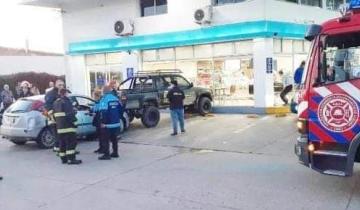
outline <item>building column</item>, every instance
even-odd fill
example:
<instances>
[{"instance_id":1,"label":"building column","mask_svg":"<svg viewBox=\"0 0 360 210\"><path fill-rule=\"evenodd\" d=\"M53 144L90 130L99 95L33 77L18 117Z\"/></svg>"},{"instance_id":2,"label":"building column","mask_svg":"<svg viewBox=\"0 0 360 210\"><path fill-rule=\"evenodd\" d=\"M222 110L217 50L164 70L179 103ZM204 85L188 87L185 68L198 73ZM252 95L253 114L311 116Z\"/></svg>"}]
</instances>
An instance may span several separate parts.
<instances>
[{"instance_id":1,"label":"building column","mask_svg":"<svg viewBox=\"0 0 360 210\"><path fill-rule=\"evenodd\" d=\"M273 61L273 38L257 38L252 41L254 42L253 47L253 57L254 79L254 89L255 107L270 107L274 106L274 78L272 73L273 69L273 63L268 61ZM272 67L270 70L269 67Z\"/></svg>"},{"instance_id":2,"label":"building column","mask_svg":"<svg viewBox=\"0 0 360 210\"><path fill-rule=\"evenodd\" d=\"M87 74L85 61L85 57L84 55L80 55L78 56L66 56L66 80L67 86L72 92L72 93L84 95L88 95L90 94L89 81L89 77Z\"/></svg>"}]
</instances>

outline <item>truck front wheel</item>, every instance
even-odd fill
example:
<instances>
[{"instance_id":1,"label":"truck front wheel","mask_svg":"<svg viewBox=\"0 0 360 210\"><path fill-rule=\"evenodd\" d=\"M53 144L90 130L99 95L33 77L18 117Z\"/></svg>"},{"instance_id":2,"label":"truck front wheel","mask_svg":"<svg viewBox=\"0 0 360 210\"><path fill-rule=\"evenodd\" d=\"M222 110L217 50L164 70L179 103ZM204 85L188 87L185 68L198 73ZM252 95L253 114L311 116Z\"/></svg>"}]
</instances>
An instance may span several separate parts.
<instances>
[{"instance_id":1,"label":"truck front wheel","mask_svg":"<svg viewBox=\"0 0 360 210\"><path fill-rule=\"evenodd\" d=\"M204 116L208 114L212 111L212 104L210 98L206 97L201 97L198 104L198 110L200 114L200 115Z\"/></svg>"},{"instance_id":2,"label":"truck front wheel","mask_svg":"<svg viewBox=\"0 0 360 210\"><path fill-rule=\"evenodd\" d=\"M149 106L149 107L144 108L143 114L142 115L141 120L144 126L148 128L155 127L156 127L159 122L160 118L160 114L159 109L153 106Z\"/></svg>"}]
</instances>

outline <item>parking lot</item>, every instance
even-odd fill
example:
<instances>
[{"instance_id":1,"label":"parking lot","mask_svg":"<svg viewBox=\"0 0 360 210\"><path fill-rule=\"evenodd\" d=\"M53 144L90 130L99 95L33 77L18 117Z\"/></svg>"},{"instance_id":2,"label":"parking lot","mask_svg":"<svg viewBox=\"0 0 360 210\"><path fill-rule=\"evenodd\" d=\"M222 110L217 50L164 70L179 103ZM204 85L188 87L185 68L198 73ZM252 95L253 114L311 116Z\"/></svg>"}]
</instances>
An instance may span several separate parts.
<instances>
[{"instance_id":1,"label":"parking lot","mask_svg":"<svg viewBox=\"0 0 360 210\"><path fill-rule=\"evenodd\" d=\"M276 209L327 209L341 210L350 209L355 210L360 209L360 168L356 165L353 178L345 178L321 175L299 164L293 152L293 145L297 134L295 128L295 117L289 116L279 118L272 116L216 115L206 117L194 116L187 119L187 133L171 138L170 121L168 114L162 114L162 120L157 128L149 129L144 128L139 121L135 121L129 130L123 135L120 145L120 159L103 162L97 160L97 156L93 152L97 146L97 142L79 142L80 158L85 162L79 166L62 165L59 159L49 150L40 150L35 143L29 143L23 146L15 146L4 139L0 139L0 174L4 176L4 180L0 182L0 209L9 210L56 209L102 209L110 210L127 209Z\"/></svg>"}]
</instances>

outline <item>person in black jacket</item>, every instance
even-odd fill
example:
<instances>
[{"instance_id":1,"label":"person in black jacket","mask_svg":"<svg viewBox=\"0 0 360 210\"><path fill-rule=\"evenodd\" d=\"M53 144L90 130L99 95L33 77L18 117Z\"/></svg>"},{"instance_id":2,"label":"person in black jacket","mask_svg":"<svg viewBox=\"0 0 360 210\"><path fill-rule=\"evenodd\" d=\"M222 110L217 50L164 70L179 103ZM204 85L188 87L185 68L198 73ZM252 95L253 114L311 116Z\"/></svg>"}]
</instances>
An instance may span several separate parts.
<instances>
[{"instance_id":1,"label":"person in black jacket","mask_svg":"<svg viewBox=\"0 0 360 210\"><path fill-rule=\"evenodd\" d=\"M58 153L59 151L59 142L57 136L56 128L56 124L53 115L53 107L54 103L59 97L59 91L63 89L65 89L65 84L63 80L59 79L57 80L54 88L46 93L45 98L45 114L47 117L47 122L49 126L54 134L55 138L55 144L53 150L53 151Z\"/></svg>"},{"instance_id":2,"label":"person in black jacket","mask_svg":"<svg viewBox=\"0 0 360 210\"><path fill-rule=\"evenodd\" d=\"M76 159L76 133L77 127L76 123L77 119L76 117L76 113L70 100L67 96L67 90L62 88L59 92L60 96L53 104L53 108L57 131L58 135L60 151L59 149L59 155L63 164L81 164L82 161Z\"/></svg>"},{"instance_id":3,"label":"person in black jacket","mask_svg":"<svg viewBox=\"0 0 360 210\"><path fill-rule=\"evenodd\" d=\"M184 124L184 104L183 102L185 98L185 94L184 93L178 86L178 82L174 80L170 82L173 86L169 91L167 95L167 97L170 103L171 118L172 120L173 132L170 136L174 136L178 134L178 123L180 124L180 128L182 133L186 132L185 131Z\"/></svg>"}]
</instances>

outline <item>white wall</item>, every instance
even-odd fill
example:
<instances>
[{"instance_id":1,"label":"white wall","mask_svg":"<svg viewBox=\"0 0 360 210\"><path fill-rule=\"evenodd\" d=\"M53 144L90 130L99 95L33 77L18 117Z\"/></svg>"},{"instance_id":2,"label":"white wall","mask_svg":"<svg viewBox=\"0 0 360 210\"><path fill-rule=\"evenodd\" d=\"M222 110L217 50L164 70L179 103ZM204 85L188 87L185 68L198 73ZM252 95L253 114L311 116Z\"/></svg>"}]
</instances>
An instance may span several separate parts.
<instances>
[{"instance_id":1,"label":"white wall","mask_svg":"<svg viewBox=\"0 0 360 210\"><path fill-rule=\"evenodd\" d=\"M89 76L87 73L85 64L85 60L84 56L66 56L67 69L66 72L66 79L68 88L74 93L77 94L81 94L86 95L89 91L89 85L88 80L89 82Z\"/></svg>"},{"instance_id":2,"label":"white wall","mask_svg":"<svg viewBox=\"0 0 360 210\"><path fill-rule=\"evenodd\" d=\"M63 56L0 56L0 75L14 74L14 73L34 71L35 72L44 72L60 76L65 74L65 61Z\"/></svg>"},{"instance_id":3,"label":"white wall","mask_svg":"<svg viewBox=\"0 0 360 210\"><path fill-rule=\"evenodd\" d=\"M111 3L100 6L95 6L92 8L79 9L78 7L70 9L65 9L63 16L63 20L65 40L65 47L70 42L75 42L111 38L116 38L113 28L114 21L124 19L130 19L134 21L135 25L135 34L138 35L159 33L195 29L208 26L200 26L194 22L193 16L196 9L209 5L212 0L168 0L168 14L145 17L140 17L140 13L139 0L123 0L121 1L111 1ZM330 18L336 17L340 13L314 7L306 6L274 0L253 0L245 2L214 7L214 15L212 25L217 25L258 20L273 20L298 23L312 23L310 22L320 23Z\"/></svg>"}]
</instances>

